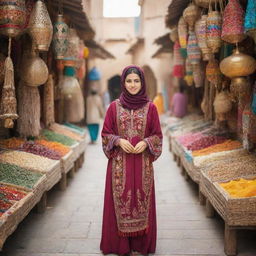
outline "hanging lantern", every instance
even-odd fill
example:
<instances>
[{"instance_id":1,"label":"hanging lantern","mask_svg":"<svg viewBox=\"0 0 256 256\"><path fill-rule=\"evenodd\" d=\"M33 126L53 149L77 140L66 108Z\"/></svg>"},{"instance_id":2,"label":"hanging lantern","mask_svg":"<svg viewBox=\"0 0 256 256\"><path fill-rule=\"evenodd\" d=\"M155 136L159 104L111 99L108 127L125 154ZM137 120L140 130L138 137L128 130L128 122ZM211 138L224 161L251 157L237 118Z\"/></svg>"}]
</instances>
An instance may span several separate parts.
<instances>
[{"instance_id":1,"label":"hanging lantern","mask_svg":"<svg viewBox=\"0 0 256 256\"><path fill-rule=\"evenodd\" d=\"M174 63L172 75L179 78L183 77L184 73L184 60L181 55L180 50L180 45L178 41L177 39L173 47L173 63Z\"/></svg>"},{"instance_id":2,"label":"hanging lantern","mask_svg":"<svg viewBox=\"0 0 256 256\"><path fill-rule=\"evenodd\" d=\"M195 87L202 87L204 85L205 71L203 67L202 63L198 63L198 64L192 66L193 70L193 77L195 85Z\"/></svg>"},{"instance_id":3,"label":"hanging lantern","mask_svg":"<svg viewBox=\"0 0 256 256\"><path fill-rule=\"evenodd\" d=\"M244 19L244 11L240 4L238 0L230 0L225 8L223 16L223 21L221 39L229 43L236 43L240 42L245 39L246 35L244 33L244 29L243 25Z\"/></svg>"},{"instance_id":4,"label":"hanging lantern","mask_svg":"<svg viewBox=\"0 0 256 256\"><path fill-rule=\"evenodd\" d=\"M0 33L9 37L15 37L22 33L26 22L26 11L25 0L1 0L0 7Z\"/></svg>"},{"instance_id":5,"label":"hanging lantern","mask_svg":"<svg viewBox=\"0 0 256 256\"><path fill-rule=\"evenodd\" d=\"M213 58L213 53L212 55L211 50L207 45L206 34L207 26L206 21L207 23L207 15L202 15L202 16L195 24L195 31L198 43L199 46L202 52L203 60L207 61Z\"/></svg>"},{"instance_id":6,"label":"hanging lantern","mask_svg":"<svg viewBox=\"0 0 256 256\"><path fill-rule=\"evenodd\" d=\"M209 61L206 67L206 77L208 81L215 85L219 85L221 83L222 79L222 74L219 67L219 62L215 59L213 59Z\"/></svg>"},{"instance_id":7,"label":"hanging lantern","mask_svg":"<svg viewBox=\"0 0 256 256\"><path fill-rule=\"evenodd\" d=\"M22 71L21 80L28 86L36 87L46 83L46 82L48 78L48 70L47 66L43 60L41 59L35 51L32 51L29 53L24 54L23 62L21 66Z\"/></svg>"},{"instance_id":8,"label":"hanging lantern","mask_svg":"<svg viewBox=\"0 0 256 256\"><path fill-rule=\"evenodd\" d=\"M187 49L188 58L191 64L194 65L199 64L201 60L201 51L198 45L196 36L194 31L189 31L189 35Z\"/></svg>"},{"instance_id":9,"label":"hanging lantern","mask_svg":"<svg viewBox=\"0 0 256 256\"><path fill-rule=\"evenodd\" d=\"M55 55L56 59L63 59L67 51L68 47L68 25L64 22L63 15L61 14L59 14L56 22L54 25L53 32L53 43Z\"/></svg>"},{"instance_id":10,"label":"hanging lantern","mask_svg":"<svg viewBox=\"0 0 256 256\"><path fill-rule=\"evenodd\" d=\"M175 27L171 29L169 36L171 41L174 42L176 42L178 39L178 30L176 25Z\"/></svg>"},{"instance_id":11,"label":"hanging lantern","mask_svg":"<svg viewBox=\"0 0 256 256\"><path fill-rule=\"evenodd\" d=\"M245 17L244 21L244 25L245 31L254 39L255 45L256 43L256 1L254 0L248 0L247 5Z\"/></svg>"},{"instance_id":12,"label":"hanging lantern","mask_svg":"<svg viewBox=\"0 0 256 256\"><path fill-rule=\"evenodd\" d=\"M228 92L226 91L222 91L216 95L213 105L214 105L214 110L216 114L216 116L219 121L223 121L226 120L226 115L232 108L232 103L231 98Z\"/></svg>"},{"instance_id":13,"label":"hanging lantern","mask_svg":"<svg viewBox=\"0 0 256 256\"><path fill-rule=\"evenodd\" d=\"M216 53L218 52L220 47L221 47L221 34L222 20L220 12L210 10L207 17L207 46L211 49L212 53Z\"/></svg>"},{"instance_id":14,"label":"hanging lantern","mask_svg":"<svg viewBox=\"0 0 256 256\"><path fill-rule=\"evenodd\" d=\"M188 28L187 24L182 16L181 16L178 23L178 32L179 42L181 49L180 49L182 57L185 58L186 58L187 54L187 42L188 32Z\"/></svg>"},{"instance_id":15,"label":"hanging lantern","mask_svg":"<svg viewBox=\"0 0 256 256\"><path fill-rule=\"evenodd\" d=\"M0 119L4 119L4 127L7 128L13 128L14 124L13 120L17 119L18 118L17 111L17 103L15 94L14 75L14 69L12 59L10 58L11 50L11 39L9 38L8 56L5 61L4 66L4 83L2 91L2 97L0 107Z\"/></svg>"},{"instance_id":16,"label":"hanging lantern","mask_svg":"<svg viewBox=\"0 0 256 256\"><path fill-rule=\"evenodd\" d=\"M223 74L228 77L232 78L244 76L247 76L251 74L255 71L256 67L256 60L252 57L248 55L239 52L238 48L237 48L234 53L230 56L222 60L220 64L220 69Z\"/></svg>"},{"instance_id":17,"label":"hanging lantern","mask_svg":"<svg viewBox=\"0 0 256 256\"><path fill-rule=\"evenodd\" d=\"M47 10L46 6L44 2L40 0L38 0L35 4L31 14L30 17L28 28L34 44L36 49L40 51L48 51L50 44L52 40L53 28L50 17Z\"/></svg>"},{"instance_id":18,"label":"hanging lantern","mask_svg":"<svg viewBox=\"0 0 256 256\"><path fill-rule=\"evenodd\" d=\"M186 74L184 78L184 79L186 82L188 86L192 86L193 84L193 69L191 64L188 58L187 57L185 64Z\"/></svg>"},{"instance_id":19,"label":"hanging lantern","mask_svg":"<svg viewBox=\"0 0 256 256\"><path fill-rule=\"evenodd\" d=\"M79 37L78 37L75 29L71 28L69 29L68 38L68 48L66 54L64 58L64 65L67 66L74 66L76 65L77 57L78 59L80 49L79 48Z\"/></svg>"},{"instance_id":20,"label":"hanging lantern","mask_svg":"<svg viewBox=\"0 0 256 256\"><path fill-rule=\"evenodd\" d=\"M185 21L189 26L189 30L193 30L194 26L195 23L200 16L200 8L196 5L194 3L190 3L187 8L183 11L183 17Z\"/></svg>"}]
</instances>

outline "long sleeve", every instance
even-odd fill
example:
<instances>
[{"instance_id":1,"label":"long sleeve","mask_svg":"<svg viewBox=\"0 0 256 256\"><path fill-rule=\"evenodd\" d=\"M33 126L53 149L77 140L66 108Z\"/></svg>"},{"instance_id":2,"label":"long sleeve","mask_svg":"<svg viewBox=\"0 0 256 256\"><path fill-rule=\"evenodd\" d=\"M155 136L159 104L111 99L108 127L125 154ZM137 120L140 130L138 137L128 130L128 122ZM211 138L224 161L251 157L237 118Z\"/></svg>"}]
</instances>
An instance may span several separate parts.
<instances>
[{"instance_id":1,"label":"long sleeve","mask_svg":"<svg viewBox=\"0 0 256 256\"><path fill-rule=\"evenodd\" d=\"M107 158L113 158L116 154L118 151L118 147L116 147L116 143L117 141L120 137L117 133L116 114L116 109L115 102L113 102L108 109L106 114L105 118L101 135L102 137L102 144L103 150Z\"/></svg>"},{"instance_id":2,"label":"long sleeve","mask_svg":"<svg viewBox=\"0 0 256 256\"><path fill-rule=\"evenodd\" d=\"M150 109L148 115L148 121L149 123L148 128L149 130L148 135L144 140L148 145L149 152L151 153L154 162L161 154L162 152L162 133L159 118L159 114L158 116L157 110L154 104L151 104Z\"/></svg>"}]
</instances>

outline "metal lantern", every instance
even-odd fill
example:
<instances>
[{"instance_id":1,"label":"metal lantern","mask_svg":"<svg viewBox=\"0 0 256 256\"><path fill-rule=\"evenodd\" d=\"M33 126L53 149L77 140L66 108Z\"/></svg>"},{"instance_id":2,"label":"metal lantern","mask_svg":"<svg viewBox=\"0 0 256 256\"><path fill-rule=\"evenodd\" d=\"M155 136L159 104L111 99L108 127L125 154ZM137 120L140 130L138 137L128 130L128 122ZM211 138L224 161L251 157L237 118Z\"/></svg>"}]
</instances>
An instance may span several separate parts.
<instances>
[{"instance_id":1,"label":"metal lantern","mask_svg":"<svg viewBox=\"0 0 256 256\"><path fill-rule=\"evenodd\" d=\"M26 11L25 0L1 0L0 5L0 33L9 37L15 37L19 35L23 30L26 22Z\"/></svg>"},{"instance_id":2,"label":"metal lantern","mask_svg":"<svg viewBox=\"0 0 256 256\"><path fill-rule=\"evenodd\" d=\"M52 40L53 28L50 17L47 10L46 6L44 2L40 0L38 0L35 4L35 5L30 16L29 25L28 24L29 33L31 36L36 49L40 51L48 51L50 44Z\"/></svg>"},{"instance_id":3,"label":"metal lantern","mask_svg":"<svg viewBox=\"0 0 256 256\"><path fill-rule=\"evenodd\" d=\"M59 14L56 22L54 25L53 32L54 30L53 39L53 43L55 55L56 59L63 59L67 51L68 47L68 32L69 28L67 24L64 22L63 15L61 14Z\"/></svg>"},{"instance_id":4,"label":"metal lantern","mask_svg":"<svg viewBox=\"0 0 256 256\"><path fill-rule=\"evenodd\" d=\"M44 61L40 58L36 52L32 51L31 53L28 53L24 55L22 66L22 73L21 79L27 86L31 86L35 87L40 85L45 84L48 78L48 70L47 66Z\"/></svg>"}]
</instances>

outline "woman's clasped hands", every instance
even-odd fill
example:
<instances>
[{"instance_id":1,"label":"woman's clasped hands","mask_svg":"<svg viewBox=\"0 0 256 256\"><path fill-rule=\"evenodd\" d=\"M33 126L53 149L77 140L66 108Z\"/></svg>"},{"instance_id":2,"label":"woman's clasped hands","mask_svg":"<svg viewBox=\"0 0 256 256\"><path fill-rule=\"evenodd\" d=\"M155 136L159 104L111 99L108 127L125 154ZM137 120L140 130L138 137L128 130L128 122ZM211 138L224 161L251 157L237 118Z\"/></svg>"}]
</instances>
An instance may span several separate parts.
<instances>
[{"instance_id":1,"label":"woman's clasped hands","mask_svg":"<svg viewBox=\"0 0 256 256\"><path fill-rule=\"evenodd\" d=\"M118 145L127 153L131 153L136 154L142 153L147 147L147 143L145 141L141 141L137 143L135 147L127 140L125 139L119 139Z\"/></svg>"}]
</instances>

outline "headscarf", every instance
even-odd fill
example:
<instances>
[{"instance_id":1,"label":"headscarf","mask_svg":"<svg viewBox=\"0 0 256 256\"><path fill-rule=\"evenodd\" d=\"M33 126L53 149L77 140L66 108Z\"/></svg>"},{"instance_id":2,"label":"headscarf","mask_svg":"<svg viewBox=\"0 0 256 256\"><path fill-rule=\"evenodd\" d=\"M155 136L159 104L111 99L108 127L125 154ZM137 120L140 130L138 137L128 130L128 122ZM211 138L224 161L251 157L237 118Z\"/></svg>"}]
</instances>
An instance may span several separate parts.
<instances>
[{"instance_id":1,"label":"headscarf","mask_svg":"<svg viewBox=\"0 0 256 256\"><path fill-rule=\"evenodd\" d=\"M123 70L121 78L121 94L119 98L120 101L123 107L134 110L141 108L146 104L149 100L146 93L146 86L144 74L143 70L139 67L134 65L129 65L131 66L128 66ZM137 69L140 75L141 83L141 90L135 95L130 94L126 89L125 86L125 80L127 71L131 68L133 68Z\"/></svg>"}]
</instances>

